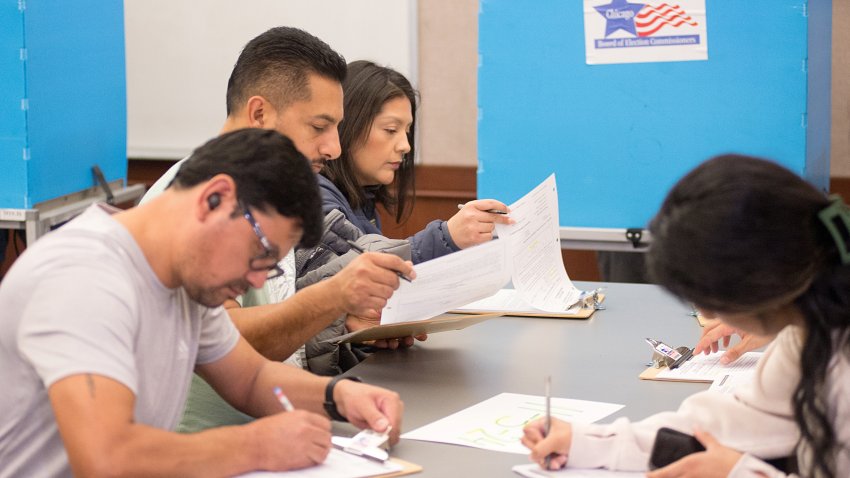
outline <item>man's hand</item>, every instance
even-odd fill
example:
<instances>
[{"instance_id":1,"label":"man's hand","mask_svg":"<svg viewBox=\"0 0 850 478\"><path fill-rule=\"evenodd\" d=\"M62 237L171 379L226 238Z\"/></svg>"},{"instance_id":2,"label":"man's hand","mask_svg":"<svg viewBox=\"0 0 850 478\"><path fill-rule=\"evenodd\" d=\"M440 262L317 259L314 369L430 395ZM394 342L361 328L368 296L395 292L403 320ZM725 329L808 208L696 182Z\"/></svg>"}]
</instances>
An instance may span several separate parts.
<instances>
[{"instance_id":1,"label":"man's hand","mask_svg":"<svg viewBox=\"0 0 850 478\"><path fill-rule=\"evenodd\" d=\"M706 432L695 430L695 437L707 450L691 454L667 466L646 474L648 478L722 478L727 476L741 457L742 453L721 445L713 436Z\"/></svg>"},{"instance_id":2,"label":"man's hand","mask_svg":"<svg viewBox=\"0 0 850 478\"><path fill-rule=\"evenodd\" d=\"M725 365L733 362L745 353L760 348L773 340L769 337L760 336L743 332L715 319L708 322L708 324L703 328L702 335L693 352L695 355L701 353L708 354L720 350L720 342L722 341L724 348L728 347L722 356L720 362ZM738 343L728 348L733 333L738 335L742 338Z\"/></svg>"},{"instance_id":3,"label":"man's hand","mask_svg":"<svg viewBox=\"0 0 850 478\"><path fill-rule=\"evenodd\" d=\"M365 342L363 344L378 348L394 350L400 348L407 348L413 345L416 340L422 341L427 340L428 334L419 334L419 335L385 339L381 339L372 341ZM349 314L346 318L346 328L352 332L380 325L380 319L373 319L361 317Z\"/></svg>"},{"instance_id":4,"label":"man's hand","mask_svg":"<svg viewBox=\"0 0 850 478\"><path fill-rule=\"evenodd\" d=\"M505 215L485 212L489 210L497 210L509 212L507 206L498 201L490 199L469 201L451 218L447 222L449 233L456 245L463 249L492 240L495 223L510 224L514 222L511 218Z\"/></svg>"},{"instance_id":5,"label":"man's hand","mask_svg":"<svg viewBox=\"0 0 850 478\"><path fill-rule=\"evenodd\" d=\"M380 317L379 312L386 305L387 301L399 284L399 278L395 272L399 272L409 278L415 278L415 273L411 262L403 260L393 254L371 253L364 253L356 258L339 272L327 280L340 295L343 307L347 313L367 318L376 319Z\"/></svg>"},{"instance_id":6,"label":"man's hand","mask_svg":"<svg viewBox=\"0 0 850 478\"><path fill-rule=\"evenodd\" d=\"M545 418L541 418L530 423L524 427L524 434L521 440L522 444L531 450L530 459L546 470L546 457L550 456L548 469L555 470L563 468L567 463L572 434L571 424L555 418L551 418L551 426L548 434L546 434Z\"/></svg>"},{"instance_id":7,"label":"man's hand","mask_svg":"<svg viewBox=\"0 0 850 478\"><path fill-rule=\"evenodd\" d=\"M349 380L340 380L334 387L333 394L337 409L352 424L360 429L369 428L378 432L385 432L388 426L393 426L390 435L390 445L398 442L401 429L401 420L403 412L403 403L397 393L378 387Z\"/></svg>"},{"instance_id":8,"label":"man's hand","mask_svg":"<svg viewBox=\"0 0 850 478\"><path fill-rule=\"evenodd\" d=\"M321 415L303 410L295 410L291 412L284 412L258 419L246 426L251 428L251 433L254 443L251 448L258 454L262 469L278 471L289 470L308 467L324 462L330 450L331 444L331 421ZM248 452L247 449L239 452Z\"/></svg>"}]
</instances>

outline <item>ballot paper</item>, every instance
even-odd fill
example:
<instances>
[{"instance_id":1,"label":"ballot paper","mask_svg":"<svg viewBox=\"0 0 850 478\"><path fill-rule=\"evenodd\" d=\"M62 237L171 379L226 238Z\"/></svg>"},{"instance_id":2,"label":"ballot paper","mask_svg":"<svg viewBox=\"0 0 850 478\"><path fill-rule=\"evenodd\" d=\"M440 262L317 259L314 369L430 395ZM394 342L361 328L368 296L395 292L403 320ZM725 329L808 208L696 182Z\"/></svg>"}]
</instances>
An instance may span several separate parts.
<instances>
[{"instance_id":1,"label":"ballot paper","mask_svg":"<svg viewBox=\"0 0 850 478\"><path fill-rule=\"evenodd\" d=\"M529 478L643 478L647 473L641 472L614 471L603 469L564 468L559 470L543 470L538 464L533 464L516 465L512 469L516 474Z\"/></svg>"},{"instance_id":2,"label":"ballot paper","mask_svg":"<svg viewBox=\"0 0 850 478\"><path fill-rule=\"evenodd\" d=\"M690 381L697 382L712 382L721 375L731 373L744 373L754 371L764 352L747 352L734 362L727 365L719 363L724 351L719 351L707 355L701 354L695 355L690 359L674 370L664 369L660 370L654 378L658 380Z\"/></svg>"},{"instance_id":3,"label":"ballot paper","mask_svg":"<svg viewBox=\"0 0 850 478\"><path fill-rule=\"evenodd\" d=\"M503 393L446 417L419 428L403 434L401 438L462 445L489 450L528 455L529 451L520 442L525 424L546 416L545 397L511 393ZM621 409L625 405L563 398L551 398L551 416L566 421L577 423L591 423L603 418Z\"/></svg>"},{"instance_id":4,"label":"ballot paper","mask_svg":"<svg viewBox=\"0 0 850 478\"><path fill-rule=\"evenodd\" d=\"M331 447L328 457L323 463L312 467L282 472L254 472L238 476L241 478L361 478L384 475L391 473L401 472L404 467L398 463L391 461L387 461L383 463L350 454Z\"/></svg>"},{"instance_id":5,"label":"ballot paper","mask_svg":"<svg viewBox=\"0 0 850 478\"><path fill-rule=\"evenodd\" d=\"M510 225L497 225L498 239L415 265L416 279L411 282L402 282L382 311L381 325L424 320L495 294L511 281L525 303L544 311L565 312L578 302L581 293L570 280L564 268L560 248L557 191L554 173L530 192L510 206L510 215L517 223Z\"/></svg>"}]
</instances>

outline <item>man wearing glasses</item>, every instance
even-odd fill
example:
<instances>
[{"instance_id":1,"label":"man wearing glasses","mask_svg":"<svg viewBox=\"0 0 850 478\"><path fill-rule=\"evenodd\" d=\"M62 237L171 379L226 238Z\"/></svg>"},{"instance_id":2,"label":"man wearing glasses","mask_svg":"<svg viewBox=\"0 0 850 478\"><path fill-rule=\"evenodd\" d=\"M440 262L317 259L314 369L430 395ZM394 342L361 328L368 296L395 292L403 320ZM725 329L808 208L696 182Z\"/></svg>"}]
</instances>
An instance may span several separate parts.
<instances>
[{"instance_id":1,"label":"man wearing glasses","mask_svg":"<svg viewBox=\"0 0 850 478\"><path fill-rule=\"evenodd\" d=\"M0 394L0 476L87 476L107 474L203 476L231 475L257 469L282 470L322 463L330 449L330 424L326 416L340 416L359 427L384 431L392 425L392 439L397 440L403 406L396 393L350 380L335 381L262 357L243 339L220 304L252 287L260 287L269 275L277 274L277 260L296 244L311 246L320 238L322 225L320 198L313 172L291 141L274 131L246 129L220 136L197 149L178 174L173 187L145 205L122 212L100 204L28 248L7 275L0 288L0 381L7 385ZM229 403L259 419L247 424L186 435L170 432L179 420L193 370L202 375ZM398 277L388 267L375 279L391 290L398 286ZM285 413L273 390L280 386L297 409ZM405 275L413 273L411 264L395 263Z\"/></svg>"}]
</instances>

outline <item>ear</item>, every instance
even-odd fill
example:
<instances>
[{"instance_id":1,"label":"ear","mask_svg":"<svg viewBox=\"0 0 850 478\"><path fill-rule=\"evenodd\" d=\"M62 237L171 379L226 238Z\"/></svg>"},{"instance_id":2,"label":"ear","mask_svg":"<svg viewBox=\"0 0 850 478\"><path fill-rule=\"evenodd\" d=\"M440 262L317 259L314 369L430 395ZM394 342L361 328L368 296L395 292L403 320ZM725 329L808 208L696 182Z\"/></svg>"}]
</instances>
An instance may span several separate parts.
<instances>
[{"instance_id":1,"label":"ear","mask_svg":"<svg viewBox=\"0 0 850 478\"><path fill-rule=\"evenodd\" d=\"M277 113L275 108L268 100L261 96L253 96L247 100L246 109L246 117L249 127L267 129L273 128L276 122Z\"/></svg>"},{"instance_id":2,"label":"ear","mask_svg":"<svg viewBox=\"0 0 850 478\"><path fill-rule=\"evenodd\" d=\"M213 217L217 217L223 214L229 216L237 206L238 201L236 193L236 186L233 178L225 174L219 174L210 179L199 188L198 195L196 199L196 216L199 221L203 222Z\"/></svg>"}]
</instances>

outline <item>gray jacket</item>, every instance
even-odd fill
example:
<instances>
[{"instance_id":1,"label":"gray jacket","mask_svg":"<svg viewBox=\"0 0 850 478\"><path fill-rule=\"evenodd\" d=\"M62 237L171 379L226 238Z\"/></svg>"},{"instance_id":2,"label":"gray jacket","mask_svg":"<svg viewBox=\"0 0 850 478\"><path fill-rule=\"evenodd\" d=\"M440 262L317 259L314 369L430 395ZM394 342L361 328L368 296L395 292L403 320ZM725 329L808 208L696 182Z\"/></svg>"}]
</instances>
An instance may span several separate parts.
<instances>
[{"instance_id":1,"label":"gray jacket","mask_svg":"<svg viewBox=\"0 0 850 478\"><path fill-rule=\"evenodd\" d=\"M391 253L409 261L411 254L410 243L406 240L389 239L378 234L364 234L346 219L340 210L331 210L324 219L324 232L318 246L308 249L300 248L295 251L296 273L296 289L301 289L332 276L353 260L359 254L346 241L351 240L364 250L372 252L378 251ZM345 372L368 355L368 351L358 346L352 347L348 344L333 344L321 341L349 333L345 326L345 313L322 331L308 341L306 345L307 368L314 373L322 375L335 375Z\"/></svg>"}]
</instances>

